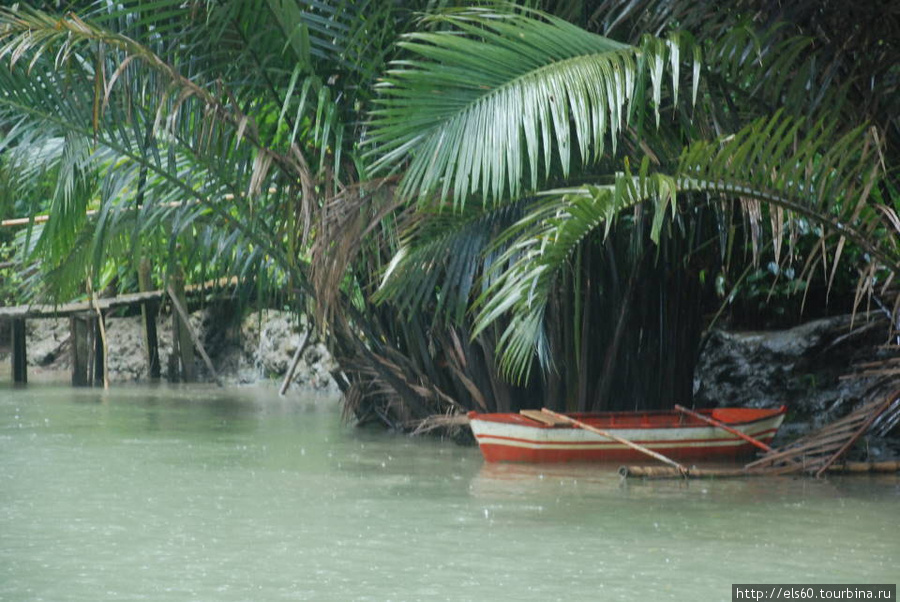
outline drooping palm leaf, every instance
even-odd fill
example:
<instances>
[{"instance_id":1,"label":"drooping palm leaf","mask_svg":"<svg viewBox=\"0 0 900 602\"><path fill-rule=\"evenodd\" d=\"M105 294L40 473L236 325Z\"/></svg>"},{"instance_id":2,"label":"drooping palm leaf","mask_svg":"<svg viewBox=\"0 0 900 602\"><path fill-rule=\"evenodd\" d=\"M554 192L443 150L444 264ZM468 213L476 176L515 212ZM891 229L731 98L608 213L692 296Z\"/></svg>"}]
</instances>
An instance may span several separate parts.
<instances>
[{"instance_id":1,"label":"drooping palm leaf","mask_svg":"<svg viewBox=\"0 0 900 602\"><path fill-rule=\"evenodd\" d=\"M141 212L143 229L154 223L151 216L173 204L195 212L193 201L205 206L227 230L243 231L254 243L283 258L280 239L268 241L258 236L260 219L280 214L255 210L253 202L243 204L237 201L249 193L257 197L256 203L266 203L261 191L270 188L270 165L279 155L286 172L303 179L303 165L294 156L289 159L264 147L260 131L235 102L221 101L193 78L180 73L150 49L122 35L86 23L76 17L54 18L37 11L7 11L0 13L2 54L13 63L0 71L5 92L0 99L0 118L26 120L31 130L52 136L73 136L94 142L101 155L108 152L107 170L119 183L106 189L116 193L97 195L102 209L97 235L112 232L108 226L121 221L121 209ZM53 212L49 232L59 223L77 229L84 220L84 205L74 211L60 211L72 203L47 208ZM290 199L291 185L275 188L281 199ZM69 182L74 169L63 169L59 176ZM60 199L67 199L71 184L61 188ZM224 197L234 200L230 207L216 201ZM142 193L148 187L154 188L152 197ZM312 203L311 195L302 195L303 202ZM58 246L66 240L52 234ZM104 169L98 161L93 168ZM279 261L287 267L291 261Z\"/></svg>"},{"instance_id":2,"label":"drooping palm leaf","mask_svg":"<svg viewBox=\"0 0 900 602\"><path fill-rule=\"evenodd\" d=\"M459 212L438 209L432 212L420 209L407 221L400 248L395 254L385 271L381 286L373 299L377 303L389 302L404 315L410 315L414 312L425 312L449 323L460 324L469 306L476 283L498 253L490 250L498 233L503 231L521 218L524 210L533 201L527 198L500 206L486 207L471 201Z\"/></svg>"},{"instance_id":3,"label":"drooping palm leaf","mask_svg":"<svg viewBox=\"0 0 900 602\"><path fill-rule=\"evenodd\" d=\"M900 258L894 245L881 245L869 234L884 226L881 213L865 205L871 189L879 177L879 156L867 131L861 128L839 137L833 136L833 129L817 123L806 128L804 122L779 116L755 122L736 134L716 141L695 143L686 149L678 166L671 174L651 173L646 159L635 176L628 170L617 175L615 184L559 191L522 220L509 234L518 237L505 255L512 265L481 298L476 333L511 312L512 318L500 342L503 364L510 375L516 378L527 376L535 353L543 366L549 365L543 329L543 318L549 294L574 251L590 234L609 228L614 218L626 208L645 202L655 202L654 237L664 225L664 213L676 207L676 194L701 192L728 199L753 199L794 212L822 225L832 234L850 239L893 271L900 271ZM694 202L708 197L685 195Z\"/></svg>"},{"instance_id":4,"label":"drooping palm leaf","mask_svg":"<svg viewBox=\"0 0 900 602\"><path fill-rule=\"evenodd\" d=\"M451 29L430 33L412 33L400 44L413 58L395 62L385 77L374 120L377 165L385 169L408 161L400 193L408 196L451 195L455 204L462 204L470 193L491 201L520 197L556 168L566 177L574 161L589 165L604 153L607 136L615 149L619 132L626 124L633 104L644 105L644 90L650 88L655 106L659 106L664 69L671 70L673 94L677 94L681 56L691 55L696 74L699 68L698 50L688 37L646 38L640 49L589 33L566 22L540 13L513 14L474 9L437 18Z\"/></svg>"}]
</instances>

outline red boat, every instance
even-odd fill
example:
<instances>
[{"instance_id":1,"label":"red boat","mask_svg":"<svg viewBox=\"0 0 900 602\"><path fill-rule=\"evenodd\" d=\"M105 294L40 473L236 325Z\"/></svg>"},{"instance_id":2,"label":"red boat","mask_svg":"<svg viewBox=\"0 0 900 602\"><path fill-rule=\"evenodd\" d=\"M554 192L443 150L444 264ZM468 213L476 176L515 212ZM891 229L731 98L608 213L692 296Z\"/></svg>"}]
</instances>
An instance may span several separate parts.
<instances>
[{"instance_id":1,"label":"red boat","mask_svg":"<svg viewBox=\"0 0 900 602\"><path fill-rule=\"evenodd\" d=\"M624 444L568 423L548 419L538 411L524 411L520 414L508 413L481 414L469 412L470 425L487 462L570 462L574 461L625 462L647 460L646 456ZM667 456L674 460L709 461L736 460L759 451L751 442L721 427L675 410L638 412L574 413L565 416ZM786 406L775 409L723 408L700 410L695 412L762 442L767 443L773 439L785 416Z\"/></svg>"}]
</instances>

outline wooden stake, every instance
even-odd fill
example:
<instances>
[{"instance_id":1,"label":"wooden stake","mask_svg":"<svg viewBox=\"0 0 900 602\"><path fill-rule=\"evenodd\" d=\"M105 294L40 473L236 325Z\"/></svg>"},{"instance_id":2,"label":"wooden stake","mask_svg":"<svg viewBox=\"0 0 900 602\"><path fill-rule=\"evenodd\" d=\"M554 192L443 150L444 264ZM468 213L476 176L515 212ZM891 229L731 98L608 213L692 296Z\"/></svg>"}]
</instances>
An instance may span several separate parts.
<instances>
[{"instance_id":1,"label":"wooden stake","mask_svg":"<svg viewBox=\"0 0 900 602\"><path fill-rule=\"evenodd\" d=\"M167 291L177 311L172 314L173 332L173 350L181 367L181 382L196 382L196 369L194 363L194 346L192 342L194 338L190 325L188 312L185 310L186 300L184 286L184 277L180 266L176 265Z\"/></svg>"},{"instance_id":2,"label":"wooden stake","mask_svg":"<svg viewBox=\"0 0 900 602\"><path fill-rule=\"evenodd\" d=\"M627 446L667 464L675 468L684 475L687 475L688 469L675 461L659 453L633 442L570 417L553 411L546 408L542 408L542 412L580 428L607 438Z\"/></svg>"},{"instance_id":3,"label":"wooden stake","mask_svg":"<svg viewBox=\"0 0 900 602\"><path fill-rule=\"evenodd\" d=\"M309 339L309 329L304 334L302 339L296 351L279 391L279 395L283 396L287 390L292 380L299 361Z\"/></svg>"},{"instance_id":4,"label":"wooden stake","mask_svg":"<svg viewBox=\"0 0 900 602\"><path fill-rule=\"evenodd\" d=\"M774 451L770 446L746 434L719 421L688 409L680 405L675 404L675 409L679 411L713 426L720 428L747 441L759 448L767 452Z\"/></svg>"},{"instance_id":5,"label":"wooden stake","mask_svg":"<svg viewBox=\"0 0 900 602\"><path fill-rule=\"evenodd\" d=\"M93 379L93 335L91 321L94 317L81 314L73 314L70 318L70 344L72 371L72 386L91 386Z\"/></svg>"},{"instance_id":6,"label":"wooden stake","mask_svg":"<svg viewBox=\"0 0 900 602\"><path fill-rule=\"evenodd\" d=\"M97 316L97 325L99 333L99 338L95 337L95 350L94 354L95 360L95 380L99 378L102 379L104 389L109 390L108 351L108 343L106 333L104 316L93 293L91 291L91 301L94 306ZM88 281L88 286L90 290L90 281Z\"/></svg>"},{"instance_id":7,"label":"wooden stake","mask_svg":"<svg viewBox=\"0 0 900 602\"><path fill-rule=\"evenodd\" d=\"M148 378L152 380L158 380L161 374L157 330L158 301L149 299L141 304L143 339L148 371ZM140 292L146 292L151 290L152 286L150 261L146 258L141 258L138 269L138 280Z\"/></svg>"},{"instance_id":8,"label":"wooden stake","mask_svg":"<svg viewBox=\"0 0 900 602\"><path fill-rule=\"evenodd\" d=\"M11 324L12 346L12 370L13 382L23 384L27 383L27 333L25 319L14 319Z\"/></svg>"},{"instance_id":9,"label":"wooden stake","mask_svg":"<svg viewBox=\"0 0 900 602\"><path fill-rule=\"evenodd\" d=\"M208 369L219 386L224 386L224 384L214 367L212 362L205 350L199 337L190 324L188 313L177 297L171 286L169 286L168 291L173 305L181 319L182 323L190 336L191 340L203 359Z\"/></svg>"}]
</instances>

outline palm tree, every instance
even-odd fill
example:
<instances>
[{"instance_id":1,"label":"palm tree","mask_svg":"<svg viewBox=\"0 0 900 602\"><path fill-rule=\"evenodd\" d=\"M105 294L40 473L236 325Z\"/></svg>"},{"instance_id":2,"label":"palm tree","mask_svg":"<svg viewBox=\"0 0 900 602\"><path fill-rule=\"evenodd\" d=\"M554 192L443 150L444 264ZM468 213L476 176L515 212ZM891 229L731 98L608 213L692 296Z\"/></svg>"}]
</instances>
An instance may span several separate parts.
<instances>
[{"instance_id":1,"label":"palm tree","mask_svg":"<svg viewBox=\"0 0 900 602\"><path fill-rule=\"evenodd\" d=\"M66 301L83 290L99 290L118 274L120 287L132 286L140 258L154 257L157 282L171 280L183 268L191 279L234 273L248 289L268 292L302 311L319 281L345 281L344 274L360 267L335 264L335 227L351 231L377 202L391 203L382 183L367 178L367 164L359 151L375 77L393 53L396 32L412 25L415 6L389 3L282 0L191 2L90 3L77 13L58 15L23 6L0 9L0 128L4 132L0 172L19 177L14 191L16 215L50 214L46 225L35 223L23 232L17 259L35 274L31 291ZM333 323L328 331L347 364L368 347L358 339L371 318L353 307L361 287L351 275L337 298L322 298L323 317L342 304L341 316L356 314L350 322ZM349 387L356 379L352 368L338 382ZM323 258L314 272L309 262L316 253Z\"/></svg>"},{"instance_id":2,"label":"palm tree","mask_svg":"<svg viewBox=\"0 0 900 602\"><path fill-rule=\"evenodd\" d=\"M372 81L391 52L395 27L410 21L408 9L372 2L173 2L143 3L83 3L79 14L56 15L26 7L0 9L0 55L4 60L0 106L3 158L0 169L16 187L3 196L16 197L16 215L50 214L50 220L24 231L19 261L41 260L32 292L66 300L89 282L98 291L117 273L128 286L139 258L152 255L158 269L157 280L165 280L177 263L186 264L190 276L237 274L251 288L276 292L289 301L295 289L309 291L308 256L314 225L334 199L351 194L366 168L356 149L364 124L360 118L372 94Z\"/></svg>"},{"instance_id":3,"label":"palm tree","mask_svg":"<svg viewBox=\"0 0 900 602\"><path fill-rule=\"evenodd\" d=\"M793 242L798 224L816 224L822 235L806 259L806 270L824 259L820 249L831 248L835 267L848 243L866 258L863 283L898 270L897 213L883 198L884 131L865 125L865 114L839 120L847 90L814 69L821 56L811 39L783 34L784 23L725 28L722 20L742 21L740 10L699 24L697 35L669 33L665 41L642 36L638 46L623 46L541 13L499 14L485 10L469 10L437 17L449 30L408 37L404 45L411 56L389 72L374 126L382 166L402 166L401 193L416 207L380 294L386 300L411 310L433 304L439 309L470 307L475 313L472 337L495 332L505 374L540 391L547 406L567 395L570 407L645 407L687 400L701 328L701 273L710 284L741 232L734 225L742 207L756 256L769 245L776 264L797 260ZM633 300L650 281L651 295L681 285L673 300L661 296L655 312ZM639 393L610 399L615 369L635 384L619 390ZM722 236L722 253L710 253L708 240ZM661 86L664 65L672 72L672 86ZM678 94L684 78L692 85L692 94ZM760 236L768 223L771 243L763 244ZM628 344L633 348L624 362L615 363ZM649 354L634 353L652 337ZM705 39L703 24L719 32ZM626 15L630 6L609 2ZM646 250L647 238L657 244L657 251ZM480 270L459 270L477 261ZM686 336L664 340L667 331ZM693 68L680 68L685 55ZM483 223L494 231L485 237Z\"/></svg>"},{"instance_id":4,"label":"palm tree","mask_svg":"<svg viewBox=\"0 0 900 602\"><path fill-rule=\"evenodd\" d=\"M300 311L309 299L316 301L320 326L343 369L336 376L354 410L354 399L371 400L359 412L403 428L408 419L446 409L465 409L455 398L478 389L455 372L451 378L433 351L436 346L454 350L468 341L448 332L437 338L369 301L381 271L395 249L390 245L399 209L392 176L376 179L368 175L369 159L360 152L375 79L394 52L394 35L416 25L415 8L440 7L443 2L404 3L281 0L190 2L164 0L147 6L139 2L90 4L91 10L59 15L25 7L0 9L0 126L5 130L3 167L10 173L26 158L50 144L60 152L46 153L33 181L24 180L19 191L26 199L44 199L36 191L51 180L52 198L17 206L23 214L50 213L47 224L27 229L19 260L40 260L41 276L58 275L50 292L64 300L84 289L99 290L113 274L121 274L120 286L129 286L141 258L154 257L157 283L177 277L181 264L189 278L235 273L248 287L275 292Z\"/></svg>"},{"instance_id":5,"label":"palm tree","mask_svg":"<svg viewBox=\"0 0 900 602\"><path fill-rule=\"evenodd\" d=\"M26 209L53 213L43 232L31 230L44 265L54 267L73 292L87 277L96 291L109 273L132 274L139 257L154 256L168 279L180 262L192 273L229 271L300 306L302 297L316 301L318 323L336 355L349 412L405 429L431 414L545 405L605 406L624 380L644 385L643 405L658 403L666 389L690 393L691 353L672 353L675 344L693 350L702 324L696 311L724 260L708 242L715 233L742 244L739 213L728 202L739 197L753 225L782 234L800 219L821 223L877 260L870 265L896 267L896 250L878 236L893 215L881 187L878 154L884 140L863 127L829 128L825 111L770 111L780 85L807 90L794 79L765 77L782 69L812 69L811 42L748 26L727 35L659 31L621 43L535 11L504 4L476 10L363 1L275 0L200 2L161 0L145 11L136 0L59 16L26 8L0 10L0 116L6 169L40 150L50 169L35 171L35 187L53 181L51 202ZM65 261L74 246L90 261ZM412 9L433 9L434 17L419 19ZM777 261L792 254L771 243ZM825 93L819 106L840 105ZM395 32L411 32L395 47ZM395 56L382 81L376 79Z\"/></svg>"},{"instance_id":6,"label":"palm tree","mask_svg":"<svg viewBox=\"0 0 900 602\"><path fill-rule=\"evenodd\" d=\"M82 266L97 279L111 257L139 257L145 253L155 254L165 267L177 248L201 236L205 226L212 224L224 238L231 230L251 239L242 248L266 248L251 231L263 218L257 209L290 197L287 190L268 192L276 186L267 169L273 160L252 146L274 132L262 132L245 114L255 103L271 105L278 91L265 88L266 77L285 65L271 65L252 73L248 64L255 60L249 48L241 45L241 22L234 6L197 14L198 6L174 2L153 15L142 13L138 4L118 9L97 8L87 15L91 23L73 14L57 17L27 8L3 10L3 52L11 67L2 73L6 91L1 103L5 123L14 124L6 143L15 145L6 164L15 167L15 153L25 153L48 140L59 140L63 150L45 161L58 176L54 194L47 204L28 207L28 214L46 210L52 217L38 235L45 265L70 263L74 272L55 281L69 286L55 289L65 297L87 276ZM224 97L212 89L211 81L233 81L238 65L257 77ZM243 253L243 270L259 269L262 253ZM84 219L88 208L97 208L97 220ZM249 200L244 203L212 203L224 198ZM275 44L270 15L267 42ZM208 18L206 36L195 26ZM217 118L200 125L208 112ZM263 24L247 21L246 27ZM73 246L83 253L71 253Z\"/></svg>"}]
</instances>

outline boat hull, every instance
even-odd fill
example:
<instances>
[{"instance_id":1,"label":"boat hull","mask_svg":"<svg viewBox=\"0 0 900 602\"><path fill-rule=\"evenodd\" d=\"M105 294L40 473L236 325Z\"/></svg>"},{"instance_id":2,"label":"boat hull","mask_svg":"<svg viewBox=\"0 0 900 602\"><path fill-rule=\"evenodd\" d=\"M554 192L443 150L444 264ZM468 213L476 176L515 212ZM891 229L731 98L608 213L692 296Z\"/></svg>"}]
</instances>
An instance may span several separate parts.
<instances>
[{"instance_id":1,"label":"boat hull","mask_svg":"<svg viewBox=\"0 0 900 602\"><path fill-rule=\"evenodd\" d=\"M518 462L541 463L564 462L627 462L648 460L648 456L623 444L586 430L571 426L550 426L518 414L469 414L471 428L487 462ZM754 455L760 448L730 432L676 412L622 413L572 414L574 418L679 461L734 461ZM786 408L771 410L725 408L700 412L764 443L771 442L784 419Z\"/></svg>"}]
</instances>

